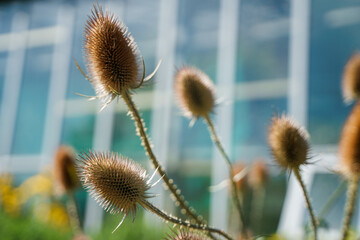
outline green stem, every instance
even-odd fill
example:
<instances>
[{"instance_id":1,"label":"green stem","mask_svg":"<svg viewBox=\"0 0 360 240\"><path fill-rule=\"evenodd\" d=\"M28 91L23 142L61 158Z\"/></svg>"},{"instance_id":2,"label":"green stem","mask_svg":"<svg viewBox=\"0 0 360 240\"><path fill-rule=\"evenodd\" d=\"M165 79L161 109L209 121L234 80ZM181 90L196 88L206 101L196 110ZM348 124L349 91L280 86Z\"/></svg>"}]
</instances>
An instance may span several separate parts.
<instances>
[{"instance_id":1,"label":"green stem","mask_svg":"<svg viewBox=\"0 0 360 240\"><path fill-rule=\"evenodd\" d=\"M331 209L332 205L336 202L343 193L343 192L345 189L346 185L346 181L344 180L341 181L341 182L334 192L330 197L320 212L318 216L320 220L321 219L324 218L327 212Z\"/></svg>"},{"instance_id":2,"label":"green stem","mask_svg":"<svg viewBox=\"0 0 360 240\"><path fill-rule=\"evenodd\" d=\"M75 199L74 194L73 192L67 192L68 199L67 202L67 209L69 216L70 223L74 231L74 232L83 233L80 223L78 212Z\"/></svg>"},{"instance_id":3,"label":"green stem","mask_svg":"<svg viewBox=\"0 0 360 240\"><path fill-rule=\"evenodd\" d=\"M347 199L345 207L345 214L343 219L342 236L342 240L344 240L347 238L349 231L351 221L354 211L355 207L355 203L357 196L359 180L359 177L355 176L354 176L349 180L348 184Z\"/></svg>"},{"instance_id":4,"label":"green stem","mask_svg":"<svg viewBox=\"0 0 360 240\"><path fill-rule=\"evenodd\" d=\"M317 221L311 204L310 199L308 194L304 183L301 176L299 168L294 168L293 171L295 175L295 176L300 184L301 188L303 192L304 198L305 196L306 205L308 209L310 216L311 219L314 236L314 240L318 239L317 238Z\"/></svg>"},{"instance_id":5,"label":"green stem","mask_svg":"<svg viewBox=\"0 0 360 240\"><path fill-rule=\"evenodd\" d=\"M154 154L146 132L145 124L138 111L135 104L132 100L131 95L127 92L123 92L122 95L123 98L135 123L137 133L141 140L146 153L155 169L156 169L160 175L173 196L181 209L184 209L186 213L190 218L194 219L197 224L205 224L201 217L197 216L197 215L194 209L189 207L183 196L181 195L181 191L173 184L173 180L169 178L163 167L161 165Z\"/></svg>"},{"instance_id":6,"label":"green stem","mask_svg":"<svg viewBox=\"0 0 360 240\"><path fill-rule=\"evenodd\" d=\"M261 226L261 220L264 204L265 193L265 189L264 186L258 186L254 188L253 193L252 203L251 212L251 222L252 230L253 230L255 234L258 229L259 231L258 227Z\"/></svg>"},{"instance_id":7,"label":"green stem","mask_svg":"<svg viewBox=\"0 0 360 240\"><path fill-rule=\"evenodd\" d=\"M230 159L226 153L216 133L216 131L209 115L205 115L207 116L204 116L205 122L207 123L211 138L216 145L228 166L229 172L229 178L231 183L232 197L234 204L236 207L240 217L240 221L242 225L241 231L244 236L247 237L247 227L245 223L245 219L243 211L242 212L241 200L239 196L238 189L236 188L236 184L233 178L233 167L231 163Z\"/></svg>"},{"instance_id":8,"label":"green stem","mask_svg":"<svg viewBox=\"0 0 360 240\"><path fill-rule=\"evenodd\" d=\"M153 205L149 202L145 200L141 204L143 207L149 210L160 217L160 218L178 225L190 228L208 232L215 233L222 235L225 238L229 240L233 240L233 238L223 231L221 230L209 227L207 225L203 224L202 225L192 224L190 222L186 222L180 219L170 216L164 212Z\"/></svg>"}]
</instances>

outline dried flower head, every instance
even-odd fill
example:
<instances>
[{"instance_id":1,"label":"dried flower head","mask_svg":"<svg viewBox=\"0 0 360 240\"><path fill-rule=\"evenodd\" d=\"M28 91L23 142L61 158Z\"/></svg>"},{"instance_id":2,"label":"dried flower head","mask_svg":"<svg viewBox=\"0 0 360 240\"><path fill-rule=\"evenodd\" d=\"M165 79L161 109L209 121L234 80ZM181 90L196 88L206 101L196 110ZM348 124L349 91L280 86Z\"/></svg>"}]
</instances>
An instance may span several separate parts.
<instances>
[{"instance_id":1,"label":"dried flower head","mask_svg":"<svg viewBox=\"0 0 360 240\"><path fill-rule=\"evenodd\" d=\"M173 231L173 235L168 235L168 238L165 240L207 240L208 238L202 234L198 232L192 230L186 229L182 229L177 231L171 230Z\"/></svg>"},{"instance_id":2,"label":"dried flower head","mask_svg":"<svg viewBox=\"0 0 360 240\"><path fill-rule=\"evenodd\" d=\"M78 170L85 187L106 211L110 211L110 213L115 214L122 212L126 215L131 212L135 217L137 204L141 204L149 197L146 192L150 187L146 180L147 176L146 171L140 166L128 158L108 152L108 153L91 152L83 153L80 157L80 164L78 166Z\"/></svg>"},{"instance_id":3,"label":"dried flower head","mask_svg":"<svg viewBox=\"0 0 360 240\"><path fill-rule=\"evenodd\" d=\"M253 163L249 173L248 180L249 185L253 188L258 188L264 186L269 176L268 169L266 163L262 160L257 160L253 162Z\"/></svg>"},{"instance_id":4,"label":"dried flower head","mask_svg":"<svg viewBox=\"0 0 360 240\"><path fill-rule=\"evenodd\" d=\"M343 97L347 102L358 99L360 98L360 53L357 52L350 58L345 67L344 70L342 82Z\"/></svg>"},{"instance_id":5,"label":"dried flower head","mask_svg":"<svg viewBox=\"0 0 360 240\"><path fill-rule=\"evenodd\" d=\"M309 136L306 130L298 125L296 122L283 115L282 117L274 117L272 120L272 124L270 128L269 127L268 140L269 144L276 162L282 167L290 170L298 168L301 164L306 164L308 159L307 157L309 150L308 140Z\"/></svg>"},{"instance_id":6,"label":"dried flower head","mask_svg":"<svg viewBox=\"0 0 360 240\"><path fill-rule=\"evenodd\" d=\"M195 68L191 67L184 67L177 71L175 78L175 90L178 100L180 106L183 110L186 117L204 117L208 115L213 109L215 104L215 98L214 96L215 88L213 84L207 75L201 71Z\"/></svg>"},{"instance_id":7,"label":"dried flower head","mask_svg":"<svg viewBox=\"0 0 360 240\"><path fill-rule=\"evenodd\" d=\"M240 162L235 163L232 168L233 172L233 176L236 186L237 189L241 192L245 190L246 186L246 173L243 171L246 171L246 166L243 162L239 161ZM241 173L244 172L244 175L242 176L237 175ZM237 177L238 176L240 177Z\"/></svg>"},{"instance_id":8,"label":"dried flower head","mask_svg":"<svg viewBox=\"0 0 360 240\"><path fill-rule=\"evenodd\" d=\"M66 191L71 191L75 189L79 184L79 179L76 170L75 163L75 159L74 152L72 148L68 146L60 146L56 151L54 159L54 176L58 185L60 190L65 192Z\"/></svg>"},{"instance_id":9,"label":"dried flower head","mask_svg":"<svg viewBox=\"0 0 360 240\"><path fill-rule=\"evenodd\" d=\"M356 176L360 176L360 103L357 103L354 107L347 120L343 128L339 144L340 166L341 173L348 177Z\"/></svg>"},{"instance_id":10,"label":"dried flower head","mask_svg":"<svg viewBox=\"0 0 360 240\"><path fill-rule=\"evenodd\" d=\"M90 80L96 92L98 97L102 99L107 106L114 98L131 89L136 88L140 85L143 79L139 73L139 59L137 46L133 38L127 30L127 27L111 14L103 11L100 5L95 6L85 28L85 53L89 71L91 75Z\"/></svg>"}]
</instances>

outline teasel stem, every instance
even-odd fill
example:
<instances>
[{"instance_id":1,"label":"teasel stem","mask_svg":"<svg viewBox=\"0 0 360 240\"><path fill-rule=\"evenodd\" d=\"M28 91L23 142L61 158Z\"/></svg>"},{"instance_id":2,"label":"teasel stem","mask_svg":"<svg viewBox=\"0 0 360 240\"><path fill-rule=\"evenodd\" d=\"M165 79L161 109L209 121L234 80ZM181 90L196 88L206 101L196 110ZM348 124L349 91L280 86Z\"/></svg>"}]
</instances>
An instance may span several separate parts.
<instances>
[{"instance_id":1,"label":"teasel stem","mask_svg":"<svg viewBox=\"0 0 360 240\"><path fill-rule=\"evenodd\" d=\"M293 168L293 172L294 172L296 178L300 184L304 197L305 197L306 205L308 209L310 217L312 223L312 227L314 235L314 240L317 240L317 222L310 200L309 196L302 178L299 168Z\"/></svg>"},{"instance_id":2,"label":"teasel stem","mask_svg":"<svg viewBox=\"0 0 360 240\"><path fill-rule=\"evenodd\" d=\"M69 216L70 223L75 233L83 233L83 231L81 227L79 217L77 208L74 193L69 191L67 193L68 198L67 201L67 209Z\"/></svg>"},{"instance_id":3,"label":"teasel stem","mask_svg":"<svg viewBox=\"0 0 360 240\"><path fill-rule=\"evenodd\" d=\"M342 180L339 185L330 197L320 212L318 216L319 219L322 219L331 208L332 206L335 202L343 193L345 189L346 185L346 181L344 180Z\"/></svg>"},{"instance_id":4,"label":"teasel stem","mask_svg":"<svg viewBox=\"0 0 360 240\"><path fill-rule=\"evenodd\" d=\"M241 231L244 236L246 237L248 236L247 231L247 227L245 223L245 219L241 204L241 200L239 196L238 189L236 188L236 184L233 178L233 167L231 163L230 159L226 153L216 133L216 131L213 124L211 119L208 114L204 116L205 122L207 123L211 138L216 145L228 166L229 170L229 178L231 183L231 187L233 199L233 201L236 207L240 217L240 221L242 225Z\"/></svg>"},{"instance_id":5,"label":"teasel stem","mask_svg":"<svg viewBox=\"0 0 360 240\"><path fill-rule=\"evenodd\" d=\"M261 226L261 220L264 204L265 194L265 190L264 186L260 186L256 188L254 188L253 192L251 213L251 222L252 230L256 233L257 229L258 231L258 226Z\"/></svg>"},{"instance_id":6,"label":"teasel stem","mask_svg":"<svg viewBox=\"0 0 360 240\"><path fill-rule=\"evenodd\" d=\"M144 148L147 155L150 159L153 166L158 172L167 186L171 193L179 204L180 208L185 210L186 214L191 218L198 224L204 224L203 220L196 214L194 209L190 208L184 198L181 194L180 190L173 184L173 180L169 178L164 169L159 162L153 152L150 142L146 133L145 124L138 111L135 104L132 100L131 96L128 92L124 91L122 94L122 98L123 98L135 122L136 129L137 133L141 140Z\"/></svg>"},{"instance_id":7,"label":"teasel stem","mask_svg":"<svg viewBox=\"0 0 360 240\"><path fill-rule=\"evenodd\" d=\"M357 196L359 181L359 177L357 176L352 176L349 180L348 182L347 199L345 207L345 214L343 220L342 232L342 236L342 240L348 239L347 238L349 231L351 221L355 208L355 203Z\"/></svg>"},{"instance_id":8,"label":"teasel stem","mask_svg":"<svg viewBox=\"0 0 360 240\"><path fill-rule=\"evenodd\" d=\"M171 216L167 214L153 205L149 202L145 200L140 203L144 208L145 208L149 210L160 217L161 218L172 223L182 226L186 227L203 231L206 231L210 233L216 233L220 235L229 240L233 240L233 238L223 231L218 229L212 228L204 224L199 225L197 224L191 224L190 222L186 222L180 219Z\"/></svg>"}]
</instances>

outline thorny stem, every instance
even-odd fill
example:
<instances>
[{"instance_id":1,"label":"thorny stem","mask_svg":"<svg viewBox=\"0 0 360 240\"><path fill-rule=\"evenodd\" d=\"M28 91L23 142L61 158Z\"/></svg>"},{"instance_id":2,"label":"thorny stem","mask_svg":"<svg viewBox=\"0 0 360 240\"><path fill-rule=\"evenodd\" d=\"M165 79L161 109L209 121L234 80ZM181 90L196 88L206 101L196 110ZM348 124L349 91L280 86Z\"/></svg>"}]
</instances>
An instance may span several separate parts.
<instances>
[{"instance_id":1,"label":"thorny stem","mask_svg":"<svg viewBox=\"0 0 360 240\"><path fill-rule=\"evenodd\" d=\"M231 187L233 199L233 201L239 213L240 219L242 226L242 227L241 231L244 236L247 237L247 227L245 223L245 219L244 214L242 210L241 201L239 195L237 187L236 189L236 184L233 178L233 168L230 159L226 153L217 135L213 124L211 118L207 115L203 117L209 128L211 138L214 142L218 148L221 154L225 160L228 166L229 170L229 178L231 182Z\"/></svg>"},{"instance_id":2,"label":"thorny stem","mask_svg":"<svg viewBox=\"0 0 360 240\"><path fill-rule=\"evenodd\" d=\"M346 185L346 181L344 180L343 179L337 188L334 192L330 197L324 206L321 210L318 216L319 219L322 219L331 208L334 203L343 193L345 189Z\"/></svg>"},{"instance_id":3,"label":"thorny stem","mask_svg":"<svg viewBox=\"0 0 360 240\"><path fill-rule=\"evenodd\" d=\"M204 224L199 225L197 224L191 224L191 223L171 216L167 214L153 205L149 202L145 200L141 203L140 204L145 208L149 210L160 217L160 218L178 225L190 228L219 234L223 236L225 238L229 240L233 240L233 238L223 231L218 229L212 228Z\"/></svg>"},{"instance_id":4,"label":"thorny stem","mask_svg":"<svg viewBox=\"0 0 360 240\"><path fill-rule=\"evenodd\" d=\"M349 231L351 221L354 211L355 203L357 195L359 182L359 177L355 176L354 176L348 181L347 199L345 207L345 213L343 221L342 234L342 238L340 239L344 240L347 239L347 238Z\"/></svg>"},{"instance_id":5,"label":"thorny stem","mask_svg":"<svg viewBox=\"0 0 360 240\"><path fill-rule=\"evenodd\" d=\"M303 192L304 198L305 196L306 205L308 209L310 216L311 219L314 236L314 240L318 239L317 238L317 221L311 204L310 199L308 194L304 183L301 176L299 168L294 168L293 170L296 177L301 186L301 188Z\"/></svg>"},{"instance_id":6,"label":"thorny stem","mask_svg":"<svg viewBox=\"0 0 360 240\"><path fill-rule=\"evenodd\" d=\"M158 161L152 150L152 148L147 135L144 122L139 113L131 97L128 92L122 92L122 96L128 108L130 113L134 119L137 133L141 140L147 155L150 159L154 167L162 177L165 183L172 194L178 203L181 208L185 210L186 214L191 218L194 219L197 224L204 224L203 220L198 216L196 214L195 210L189 207L183 196L181 196L181 193L173 183L173 180L169 178L164 169Z\"/></svg>"},{"instance_id":7,"label":"thorny stem","mask_svg":"<svg viewBox=\"0 0 360 240\"><path fill-rule=\"evenodd\" d=\"M78 232L82 233L83 232L81 227L78 213L75 200L74 193L72 192L68 192L67 195L68 196L67 203L67 210L68 212L71 225L74 231L74 232Z\"/></svg>"}]
</instances>

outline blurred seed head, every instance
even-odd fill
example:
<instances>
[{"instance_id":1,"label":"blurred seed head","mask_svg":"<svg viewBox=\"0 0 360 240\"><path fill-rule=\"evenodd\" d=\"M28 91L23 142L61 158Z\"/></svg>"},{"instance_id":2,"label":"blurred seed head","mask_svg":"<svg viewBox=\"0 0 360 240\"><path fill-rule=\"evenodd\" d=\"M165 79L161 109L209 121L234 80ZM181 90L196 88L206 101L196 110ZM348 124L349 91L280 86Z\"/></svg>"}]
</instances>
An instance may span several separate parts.
<instances>
[{"instance_id":1,"label":"blurred seed head","mask_svg":"<svg viewBox=\"0 0 360 240\"><path fill-rule=\"evenodd\" d=\"M62 146L58 147L55 153L54 160L54 175L55 179L60 191L65 192L72 191L79 186L79 179L76 171L75 162L75 157L73 149L70 146Z\"/></svg>"},{"instance_id":2,"label":"blurred seed head","mask_svg":"<svg viewBox=\"0 0 360 240\"><path fill-rule=\"evenodd\" d=\"M208 238L199 232L197 231L186 229L180 229L182 230L175 231L174 230L172 235L168 235L168 239L167 237L166 240L208 240Z\"/></svg>"},{"instance_id":3,"label":"blurred seed head","mask_svg":"<svg viewBox=\"0 0 360 240\"><path fill-rule=\"evenodd\" d=\"M256 188L263 187L266 183L268 179L269 175L268 169L267 165L264 160L259 159L259 160L254 161L250 170L248 177L248 181L249 185L253 188Z\"/></svg>"},{"instance_id":4,"label":"blurred seed head","mask_svg":"<svg viewBox=\"0 0 360 240\"><path fill-rule=\"evenodd\" d=\"M242 161L239 161L235 163L232 168L233 172L232 177L236 176L236 175L245 170L246 166ZM235 180L236 187L238 190L238 191L242 192L246 189L247 185L247 177L245 176L237 180Z\"/></svg>"},{"instance_id":5,"label":"blurred seed head","mask_svg":"<svg viewBox=\"0 0 360 240\"><path fill-rule=\"evenodd\" d=\"M347 120L343 128L339 144L340 168L341 173L347 177L360 176L360 103L357 103L354 107Z\"/></svg>"},{"instance_id":6,"label":"blurred seed head","mask_svg":"<svg viewBox=\"0 0 360 240\"><path fill-rule=\"evenodd\" d=\"M356 51L348 61L344 69L342 84L343 96L346 102L349 102L360 98L360 53Z\"/></svg>"},{"instance_id":7,"label":"blurred seed head","mask_svg":"<svg viewBox=\"0 0 360 240\"><path fill-rule=\"evenodd\" d=\"M214 107L215 103L215 95L214 97L215 88L213 84L207 75L201 71L193 67L183 67L177 71L175 78L175 90L178 102L184 113L184 115L190 118L193 117L203 117L211 113Z\"/></svg>"},{"instance_id":8,"label":"blurred seed head","mask_svg":"<svg viewBox=\"0 0 360 240\"><path fill-rule=\"evenodd\" d=\"M283 115L282 117L273 117L271 127L270 125L268 136L268 142L275 160L279 165L285 169L293 170L300 167L300 165L307 164L309 148L308 141L309 136L306 130L300 126L294 121Z\"/></svg>"},{"instance_id":9,"label":"blurred seed head","mask_svg":"<svg viewBox=\"0 0 360 240\"><path fill-rule=\"evenodd\" d=\"M136 213L137 204L141 204L149 197L146 192L150 187L146 181L147 175L145 170L139 165L133 161L125 157L108 152L109 153L99 153L90 151L90 152L82 154L79 159L78 170L85 187L90 193L99 203L105 210L113 214L117 214L121 212L126 215L130 212L134 217Z\"/></svg>"},{"instance_id":10,"label":"blurred seed head","mask_svg":"<svg viewBox=\"0 0 360 240\"><path fill-rule=\"evenodd\" d=\"M91 75L91 81L96 92L99 97L108 103L122 93L138 86L141 81L141 78L139 73L138 54L137 46L131 34L127 31L127 27L111 14L107 12L104 13L101 6L97 4L92 11L92 14L87 21L85 28L85 53L89 71Z\"/></svg>"},{"instance_id":11,"label":"blurred seed head","mask_svg":"<svg viewBox=\"0 0 360 240\"><path fill-rule=\"evenodd\" d=\"M79 233L75 235L72 239L73 240L91 240L88 236L83 233Z\"/></svg>"}]
</instances>

